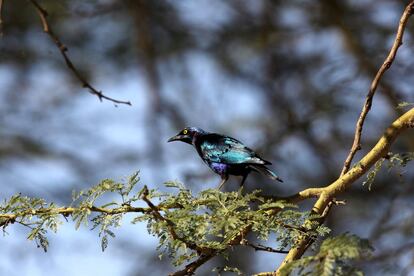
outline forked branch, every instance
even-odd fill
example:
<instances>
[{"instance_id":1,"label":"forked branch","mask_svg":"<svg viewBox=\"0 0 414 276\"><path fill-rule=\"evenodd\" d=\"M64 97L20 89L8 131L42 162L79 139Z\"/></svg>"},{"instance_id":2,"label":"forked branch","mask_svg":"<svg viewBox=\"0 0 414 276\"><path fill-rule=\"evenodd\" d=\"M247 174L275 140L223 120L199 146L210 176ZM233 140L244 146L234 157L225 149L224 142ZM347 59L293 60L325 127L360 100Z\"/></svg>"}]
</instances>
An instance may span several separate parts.
<instances>
[{"instance_id":1,"label":"forked branch","mask_svg":"<svg viewBox=\"0 0 414 276\"><path fill-rule=\"evenodd\" d=\"M403 35L408 21L414 10L414 1L411 1L406 7L401 17L396 36L392 47L387 57L373 80L362 110L357 122L353 144L349 154L345 161L340 177L335 181L326 187L316 188L318 192L321 192L312 210L313 212L322 216L326 213L326 209L330 202L339 194L345 190L364 174L381 158L387 155L389 148L402 131L413 127L414 123L414 108L408 111L390 125L386 130L375 146L350 170L352 160L356 153L361 147L360 143L363 126L366 117L372 105L372 100L377 88L378 84L386 70L390 68L396 56L398 49L402 44ZM279 275L285 265L301 257L312 242L309 237L303 236L298 240L297 245L292 248L278 269L274 274ZM300 198L300 192L295 196ZM323 218L318 222L323 224Z\"/></svg>"},{"instance_id":2,"label":"forked branch","mask_svg":"<svg viewBox=\"0 0 414 276\"><path fill-rule=\"evenodd\" d=\"M376 74L372 82L368 93L365 100L363 107L356 124L355 133L353 143L350 151L344 163L340 176L343 176L349 169L351 165L353 159L357 151L361 149L361 138L364 122L368 113L371 109L373 98L378 86L379 82L384 74L391 66L396 56L397 52L399 48L403 43L403 37L406 26L408 21L414 10L414 1L411 1L406 7L400 20L396 36L393 44L387 57Z\"/></svg>"}]
</instances>

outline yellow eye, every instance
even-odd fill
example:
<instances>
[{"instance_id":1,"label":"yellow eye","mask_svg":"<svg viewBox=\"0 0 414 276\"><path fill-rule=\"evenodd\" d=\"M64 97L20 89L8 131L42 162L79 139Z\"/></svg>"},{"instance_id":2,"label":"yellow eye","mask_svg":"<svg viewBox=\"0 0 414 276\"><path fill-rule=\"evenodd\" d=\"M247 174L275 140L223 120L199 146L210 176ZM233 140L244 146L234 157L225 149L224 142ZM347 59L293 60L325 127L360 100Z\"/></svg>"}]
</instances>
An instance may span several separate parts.
<instances>
[{"instance_id":1,"label":"yellow eye","mask_svg":"<svg viewBox=\"0 0 414 276\"><path fill-rule=\"evenodd\" d=\"M188 130L186 129L185 130L184 128L183 133L185 136L188 132Z\"/></svg>"}]
</instances>

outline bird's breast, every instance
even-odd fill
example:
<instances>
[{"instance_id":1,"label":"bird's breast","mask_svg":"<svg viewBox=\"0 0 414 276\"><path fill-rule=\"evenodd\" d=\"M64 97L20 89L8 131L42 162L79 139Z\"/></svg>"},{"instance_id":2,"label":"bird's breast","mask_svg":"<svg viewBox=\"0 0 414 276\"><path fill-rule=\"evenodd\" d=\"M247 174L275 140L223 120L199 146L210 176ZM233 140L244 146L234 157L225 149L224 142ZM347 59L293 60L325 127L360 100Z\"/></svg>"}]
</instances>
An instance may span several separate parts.
<instances>
[{"instance_id":1,"label":"bird's breast","mask_svg":"<svg viewBox=\"0 0 414 276\"><path fill-rule=\"evenodd\" d=\"M209 167L216 173L220 175L244 175L250 171L250 169L244 164L228 164L215 162L211 162L207 164L209 165Z\"/></svg>"},{"instance_id":2,"label":"bird's breast","mask_svg":"<svg viewBox=\"0 0 414 276\"><path fill-rule=\"evenodd\" d=\"M229 166L227 164L221 163L220 163L213 162L209 163L210 168L216 173L222 175L227 174L228 172Z\"/></svg>"}]
</instances>

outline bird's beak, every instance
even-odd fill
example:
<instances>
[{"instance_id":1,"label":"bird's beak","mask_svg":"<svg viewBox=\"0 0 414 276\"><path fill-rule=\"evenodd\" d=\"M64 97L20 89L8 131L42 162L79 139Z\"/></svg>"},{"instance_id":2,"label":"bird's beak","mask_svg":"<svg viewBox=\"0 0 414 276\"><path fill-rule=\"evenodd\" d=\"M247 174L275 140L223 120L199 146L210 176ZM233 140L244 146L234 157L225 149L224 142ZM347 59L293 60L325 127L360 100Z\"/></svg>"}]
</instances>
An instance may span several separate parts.
<instances>
[{"instance_id":1,"label":"bird's beak","mask_svg":"<svg viewBox=\"0 0 414 276\"><path fill-rule=\"evenodd\" d=\"M183 135L176 135L174 136L170 138L169 138L167 142L180 141L184 139L186 137Z\"/></svg>"}]
</instances>

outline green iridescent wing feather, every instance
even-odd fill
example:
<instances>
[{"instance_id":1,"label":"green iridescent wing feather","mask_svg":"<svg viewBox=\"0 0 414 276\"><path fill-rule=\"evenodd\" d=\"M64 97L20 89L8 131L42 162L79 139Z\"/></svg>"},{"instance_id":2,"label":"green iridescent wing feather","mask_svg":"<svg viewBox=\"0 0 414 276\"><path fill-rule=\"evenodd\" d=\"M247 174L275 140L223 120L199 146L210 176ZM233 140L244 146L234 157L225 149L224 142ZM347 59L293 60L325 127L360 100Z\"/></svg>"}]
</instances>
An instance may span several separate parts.
<instances>
[{"instance_id":1,"label":"green iridescent wing feather","mask_svg":"<svg viewBox=\"0 0 414 276\"><path fill-rule=\"evenodd\" d=\"M203 140L200 144L200 149L203 159L213 162L229 164L269 164L271 163L262 159L253 151L249 148L245 146L239 141L233 138L227 136L223 136L218 134L208 134L203 137Z\"/></svg>"}]
</instances>

